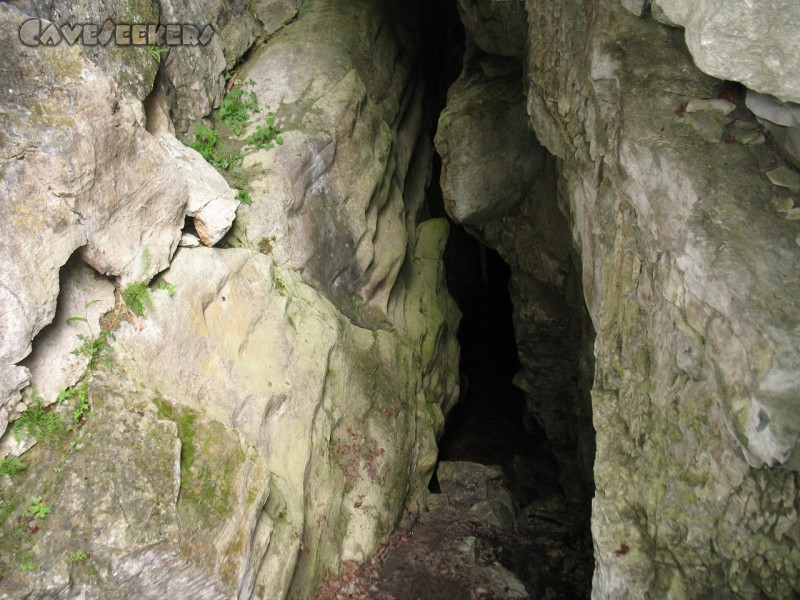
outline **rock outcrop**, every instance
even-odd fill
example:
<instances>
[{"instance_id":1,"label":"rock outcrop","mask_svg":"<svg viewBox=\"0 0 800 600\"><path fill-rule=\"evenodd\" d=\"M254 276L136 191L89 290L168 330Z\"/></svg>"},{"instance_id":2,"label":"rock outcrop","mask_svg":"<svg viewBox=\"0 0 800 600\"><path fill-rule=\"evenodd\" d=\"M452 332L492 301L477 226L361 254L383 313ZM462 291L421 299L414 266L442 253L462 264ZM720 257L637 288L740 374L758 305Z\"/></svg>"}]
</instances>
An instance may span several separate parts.
<instances>
[{"instance_id":1,"label":"rock outcrop","mask_svg":"<svg viewBox=\"0 0 800 600\"><path fill-rule=\"evenodd\" d=\"M652 0L652 15L668 25L684 27L686 43L698 68L719 79L738 81L759 92L772 95L784 101L800 102L800 59L796 50L795 33L800 25L800 6L790 0L757 4L743 0L702 0L698 2L686 0Z\"/></svg>"},{"instance_id":2,"label":"rock outcrop","mask_svg":"<svg viewBox=\"0 0 800 600\"><path fill-rule=\"evenodd\" d=\"M448 92L448 103L440 118L435 142L442 159L441 184L445 207L452 219L467 226L484 244L497 251L511 268L510 294L514 308L514 326L521 368L513 381L527 396L526 422L532 431L534 422L543 428L561 471L561 486L571 501L584 501L591 496L594 449L590 402L592 341L591 325L579 292L579 276L565 218L558 207L555 165L528 128L521 68L514 60L477 53L465 60L465 70Z\"/></svg>"},{"instance_id":3,"label":"rock outcrop","mask_svg":"<svg viewBox=\"0 0 800 600\"><path fill-rule=\"evenodd\" d=\"M255 203L240 210L230 243L270 253L278 264L304 271L304 277L353 320L368 326L387 320L390 297L407 252L409 226L419 211L429 166L425 160L412 164L419 156L416 147L429 148L429 142L422 134L422 81L413 70L417 58L419 39L415 24L389 3L363 2L338 2L333 5L320 3L309 5L292 25L279 31L241 68L240 79L254 81L253 89L264 104L275 108L285 144L269 152L255 152L244 159Z\"/></svg>"},{"instance_id":4,"label":"rock outcrop","mask_svg":"<svg viewBox=\"0 0 800 600\"><path fill-rule=\"evenodd\" d=\"M697 70L673 30L625 14L616 2L602 2L590 11L563 3L545 5L529 0L528 111L538 138L560 161L560 195L569 207L571 230L582 259L584 296L597 333L592 401L597 440L593 521L596 567L593 595L598 598L727 594L737 597L786 597L798 593L796 574L800 566L797 531L797 370L800 363L796 278L791 275L798 260L797 227L774 210L771 184L765 173L783 160L766 146L708 142L689 127L679 108L691 98L716 98L723 86ZM562 57L557 69L547 57Z\"/></svg>"},{"instance_id":5,"label":"rock outcrop","mask_svg":"<svg viewBox=\"0 0 800 600\"><path fill-rule=\"evenodd\" d=\"M784 6L771 16L781 21L768 36L737 35L736 9L723 14L719 3L702 3L674 22L686 25L689 55L677 30L630 16L616 0L588 6L527 0L528 49L524 88L531 130L555 158L513 208L489 201L480 210L491 218L468 225L511 265L515 324L522 371L516 382L529 393L529 410L549 435L573 444L587 416L588 403L567 407L547 389L555 369L543 369L578 325L591 340L590 325L573 311L572 324L559 313L576 300L576 272L596 334L591 407L596 435L593 516L596 566L592 596L596 598L701 597L713 594L744 598L796 596L799 559L797 478L800 345L796 271L799 233L793 218L796 172L789 158L779 152L730 86L703 74L705 52L739 72L707 70L791 101L800 87L787 73L785 62L764 59L793 37L780 28L791 21L797 8ZM443 169L443 192L456 219L483 189L458 190L448 169ZM476 149L460 147L444 126L436 139L445 165ZM442 122L460 105L473 63L468 55L463 77L454 87ZM580 343L570 366L585 377L592 357ZM741 27L767 27L761 18L773 5L756 8L758 18L738 17ZM778 104L760 118L793 117L792 105ZM757 74L775 83L749 81L746 72L755 63L773 65ZM473 103L491 114L493 103L488 93ZM648 3L625 2L628 11L643 15ZM591 463L590 445L572 455ZM759 47L749 52L736 45L746 38ZM512 186L517 183L518 168L505 170ZM706 41L712 23L727 25ZM559 228L558 206L569 226ZM680 3L652 2L655 9ZM556 346L547 344L548 325ZM567 231L574 250L564 245Z\"/></svg>"},{"instance_id":6,"label":"rock outcrop","mask_svg":"<svg viewBox=\"0 0 800 600\"><path fill-rule=\"evenodd\" d=\"M115 59L87 56L76 44L44 49L15 44L17 27L27 17L5 3L0 8L4 56L14 57L11 77L0 93L7 127L2 138L2 260L3 320L4 416L13 421L27 407L21 426L5 434L2 449L22 456L4 464L0 490L3 593L15 597L258 598L309 597L325 576L337 572L343 562L366 559L395 526L404 510L424 506L444 417L458 397L458 310L447 291L441 257L449 229L445 220L420 220L432 149L422 118L422 83L415 71L419 41L414 20L399 2L304 2L264 2L252 14L222 2L201 16L194 7L161 3L161 20L219 20L214 42L206 47L171 49L159 68L153 95L151 73L125 88ZM253 189L252 206L243 211L225 180L174 137L220 101L224 70L260 36L273 36L241 66L240 81L251 79L262 104L276 109L285 144L247 155L244 173ZM38 517L29 521L30 496L37 497ZM55 18L57 7L39 7L41 14ZM222 239L238 213L234 235ZM185 217L193 218L193 230L183 231Z\"/></svg>"}]
</instances>

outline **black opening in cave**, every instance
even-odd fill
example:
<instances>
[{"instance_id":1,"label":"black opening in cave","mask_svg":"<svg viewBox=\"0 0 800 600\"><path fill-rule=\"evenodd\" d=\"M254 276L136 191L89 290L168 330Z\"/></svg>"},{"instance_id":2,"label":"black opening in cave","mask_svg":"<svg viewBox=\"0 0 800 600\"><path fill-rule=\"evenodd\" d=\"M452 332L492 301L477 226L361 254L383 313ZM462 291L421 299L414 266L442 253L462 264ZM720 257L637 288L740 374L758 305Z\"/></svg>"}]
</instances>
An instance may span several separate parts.
<instances>
[{"instance_id":1,"label":"black opening in cave","mask_svg":"<svg viewBox=\"0 0 800 600\"><path fill-rule=\"evenodd\" d=\"M496 252L484 246L459 226L453 225L445 257L450 289L463 314L458 336L461 347L461 398L448 416L444 435L439 441L440 461L468 461L502 466L510 490L521 506L559 492L558 467L548 453L545 434L535 422L524 425L525 394L511 382L520 367L513 321L513 308L509 294L510 268Z\"/></svg>"}]
</instances>

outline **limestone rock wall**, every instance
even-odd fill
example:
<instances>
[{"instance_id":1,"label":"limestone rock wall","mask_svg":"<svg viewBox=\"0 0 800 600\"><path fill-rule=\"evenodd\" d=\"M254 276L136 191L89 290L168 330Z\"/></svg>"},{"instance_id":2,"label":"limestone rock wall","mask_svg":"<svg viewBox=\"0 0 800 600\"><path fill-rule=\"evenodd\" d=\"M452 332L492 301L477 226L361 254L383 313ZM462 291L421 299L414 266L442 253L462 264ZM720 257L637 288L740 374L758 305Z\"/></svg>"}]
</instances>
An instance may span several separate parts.
<instances>
[{"instance_id":1,"label":"limestone rock wall","mask_svg":"<svg viewBox=\"0 0 800 600\"><path fill-rule=\"evenodd\" d=\"M322 578L347 561L369 558L406 509L423 506L445 414L458 397L458 309L447 293L441 256L448 231L446 221L419 219L433 151L423 122L415 21L402 2L256 2L249 11L244 5L161 3L161 20L211 20L217 25L215 42L204 48L172 49L157 67L130 62L138 76L125 85L124 61L72 47L30 48L16 43L19 24L33 13L55 19L62 11L55 5L0 5L1 51L13 67L0 95L3 241L1 245L3 428L26 408L38 407L70 424L51 445L7 432L0 440L1 453L17 455L28 465L22 473L0 477L0 544L2 589L12 597L257 598L309 597ZM241 67L240 81L253 80L259 100L277 113L285 144L249 155L244 172L253 188L253 205L244 211L225 182L168 132L188 130L220 100L225 70L257 40L267 40ZM156 277L139 314L122 304L120 292L130 283L146 284ZM53 510L29 532L15 527L33 496ZM187 216L207 247L177 248ZM130 18L144 22L152 17L150 6ZM79 20L81 8L70 5L69 16Z\"/></svg>"},{"instance_id":2,"label":"limestone rock wall","mask_svg":"<svg viewBox=\"0 0 800 600\"><path fill-rule=\"evenodd\" d=\"M504 104L497 102L498 72L480 52L514 55L513 46L499 53L485 34L498 24L487 18L483 25L466 22L478 50L467 51L463 76L452 88L436 140L443 157L442 189L451 214L502 255L513 268L512 291L522 370L516 382L529 393L529 413L582 464L594 462L593 530L596 566L593 589L594 598L792 597L798 593L800 525L797 519L798 368L800 360L797 263L800 232L794 221L798 171L792 150L793 106L750 91L736 95L730 86L705 74L695 66L790 101L798 94L791 67L797 56L780 49L795 38L783 29L797 13L794 5L739 6L736 2L652 2L653 15L674 14L674 23L686 26L687 50L682 31L644 17L650 2L570 3L527 0L527 53L523 88L505 87L508 101L524 94L531 129L552 158L527 148L527 169L495 152L481 153L475 146L493 147L472 130L507 141L515 149L521 132L503 129ZM575 437L587 415L578 405L566 406L549 392L558 387L559 349L547 340L569 340L564 299L581 295L568 281L574 268L596 333L591 408L597 444L575 452ZM592 361L584 347L569 366L586 375ZM514 202L494 193L516 187L529 189ZM483 172L503 172L510 186L497 187ZM558 234L563 216L576 255ZM705 65L711 54L724 70Z\"/></svg>"},{"instance_id":3,"label":"limestone rock wall","mask_svg":"<svg viewBox=\"0 0 800 600\"><path fill-rule=\"evenodd\" d=\"M570 228L583 264L583 290L596 332L596 367L592 399L597 446L593 516L596 567L593 596L599 598L684 597L789 597L796 593L800 560L797 514L798 367L800 363L797 293L798 227L778 212L772 202L790 191L773 185L766 173L785 163L769 146L709 141L692 127L679 108L691 98L716 98L723 88L696 68L677 31L627 14L617 2L600 2L590 6L528 0L529 50L526 93L531 125L543 145L560 160L560 195L569 206Z\"/></svg>"},{"instance_id":4,"label":"limestone rock wall","mask_svg":"<svg viewBox=\"0 0 800 600\"><path fill-rule=\"evenodd\" d=\"M336 2L311 3L291 25L281 30L246 62L240 73L241 80L251 79L258 97L275 109L286 142L283 147L249 156L245 164L253 189L254 205L241 209L232 234L232 244L268 251L279 264L303 271L305 278L351 318L364 325L387 321L390 301L409 244L427 180L430 142L422 132L422 81L416 68L420 42L417 23L392 2Z\"/></svg>"}]
</instances>

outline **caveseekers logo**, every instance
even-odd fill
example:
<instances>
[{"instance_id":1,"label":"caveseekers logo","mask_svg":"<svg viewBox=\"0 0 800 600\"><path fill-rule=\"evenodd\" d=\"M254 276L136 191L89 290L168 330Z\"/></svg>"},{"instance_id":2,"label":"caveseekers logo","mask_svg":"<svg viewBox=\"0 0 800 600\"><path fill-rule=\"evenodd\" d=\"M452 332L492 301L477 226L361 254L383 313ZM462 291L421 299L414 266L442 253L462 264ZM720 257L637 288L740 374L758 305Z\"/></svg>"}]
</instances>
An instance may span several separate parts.
<instances>
[{"instance_id":1,"label":"caveseekers logo","mask_svg":"<svg viewBox=\"0 0 800 600\"><path fill-rule=\"evenodd\" d=\"M120 46L206 46L215 34L210 24L201 28L192 24L136 24L114 23L109 19L101 26L94 24L68 24L58 25L42 19L28 19L19 28L19 40L27 46L56 46L63 42L69 45L80 44L88 46L104 46L110 43Z\"/></svg>"}]
</instances>

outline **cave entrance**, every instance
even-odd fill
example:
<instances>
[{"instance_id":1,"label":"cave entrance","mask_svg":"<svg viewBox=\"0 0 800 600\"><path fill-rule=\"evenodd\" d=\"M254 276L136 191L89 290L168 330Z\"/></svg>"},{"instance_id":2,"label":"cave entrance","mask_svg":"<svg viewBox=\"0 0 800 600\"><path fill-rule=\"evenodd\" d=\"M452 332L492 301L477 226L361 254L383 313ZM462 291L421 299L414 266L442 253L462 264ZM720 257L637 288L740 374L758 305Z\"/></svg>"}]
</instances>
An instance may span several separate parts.
<instances>
[{"instance_id":1,"label":"cave entrance","mask_svg":"<svg viewBox=\"0 0 800 600\"><path fill-rule=\"evenodd\" d=\"M498 253L483 245L461 227L453 224L445 258L451 291L463 314L458 336L460 344L461 397L459 402L448 415L445 432L439 443L441 461L466 461L502 466L509 489L522 507L539 498L544 498L560 492L558 466L548 451L546 434L535 420L525 419L526 400L524 392L513 384L513 378L520 368L513 318L513 307L509 292L511 270Z\"/></svg>"}]
</instances>

